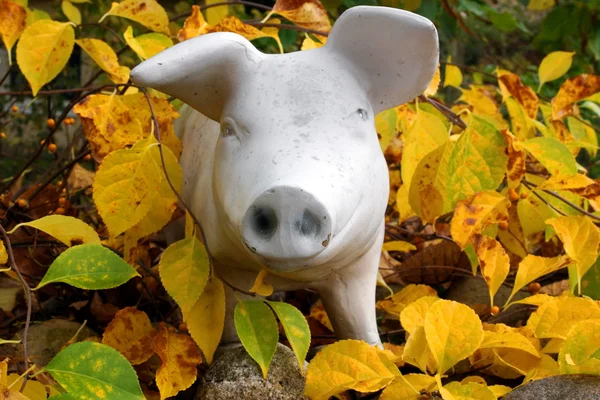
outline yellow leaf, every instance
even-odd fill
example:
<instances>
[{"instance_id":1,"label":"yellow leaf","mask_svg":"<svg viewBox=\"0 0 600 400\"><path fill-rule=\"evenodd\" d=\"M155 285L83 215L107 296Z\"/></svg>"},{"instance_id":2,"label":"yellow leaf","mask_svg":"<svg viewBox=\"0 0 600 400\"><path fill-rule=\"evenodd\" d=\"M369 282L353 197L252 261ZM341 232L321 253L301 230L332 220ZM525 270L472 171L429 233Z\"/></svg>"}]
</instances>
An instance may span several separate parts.
<instances>
[{"instance_id":1,"label":"yellow leaf","mask_svg":"<svg viewBox=\"0 0 600 400\"><path fill-rule=\"evenodd\" d=\"M180 307L184 314L189 312L201 295L207 282L209 276L210 264L209 258L203 245L199 239L194 236L190 236L172 244L166 249L161 258L159 265L159 270L161 281L167 291Z\"/></svg>"},{"instance_id":2,"label":"yellow leaf","mask_svg":"<svg viewBox=\"0 0 600 400\"><path fill-rule=\"evenodd\" d=\"M449 383L438 390L444 400L495 400L496 396L487 386L472 382L464 384L455 381Z\"/></svg>"},{"instance_id":3,"label":"yellow leaf","mask_svg":"<svg viewBox=\"0 0 600 400\"><path fill-rule=\"evenodd\" d=\"M124 66L120 66L118 60L117 56L113 49L108 44L101 40L87 38L76 40L76 42L98 65L101 69L107 73L109 77L114 83L119 84L126 83L129 79L130 69Z\"/></svg>"},{"instance_id":4,"label":"yellow leaf","mask_svg":"<svg viewBox=\"0 0 600 400\"><path fill-rule=\"evenodd\" d=\"M377 307L385 311L390 314L399 316L404 308L421 297L430 296L437 297L437 292L432 288L426 285L420 285L410 284L397 293L383 300L377 302Z\"/></svg>"},{"instance_id":5,"label":"yellow leaf","mask_svg":"<svg viewBox=\"0 0 600 400\"><path fill-rule=\"evenodd\" d=\"M308 50L318 48L324 46L326 42L326 37L318 37L322 40L321 41L315 40L313 40L307 33L302 43L301 50Z\"/></svg>"},{"instance_id":6,"label":"yellow leaf","mask_svg":"<svg viewBox=\"0 0 600 400\"><path fill-rule=\"evenodd\" d=\"M390 359L396 366L400 367L404 366L403 355L404 350L405 346L403 345L397 345L390 343L383 343L384 350L388 355Z\"/></svg>"},{"instance_id":7,"label":"yellow leaf","mask_svg":"<svg viewBox=\"0 0 600 400\"><path fill-rule=\"evenodd\" d=\"M598 247L600 243L600 231L588 216L567 216L547 220L546 223L552 226L556 233L563 243L565 251L569 257L576 261L577 278L579 285L579 290L581 290L581 279L583 276L595 262L598 257Z\"/></svg>"},{"instance_id":8,"label":"yellow leaf","mask_svg":"<svg viewBox=\"0 0 600 400\"><path fill-rule=\"evenodd\" d=\"M567 256L559 256L551 258L540 257L529 254L520 262L519 266L511 294L507 300L506 305L508 305L513 296L524 286L542 276L550 273L567 266L571 261Z\"/></svg>"},{"instance_id":9,"label":"yellow leaf","mask_svg":"<svg viewBox=\"0 0 600 400\"><path fill-rule=\"evenodd\" d=\"M115 16L125 18L137 22L153 31L170 35L168 27L169 22L167 13L161 5L155 0L124 0L118 3L113 2L110 10L98 21L101 22L108 16Z\"/></svg>"},{"instance_id":10,"label":"yellow leaf","mask_svg":"<svg viewBox=\"0 0 600 400\"><path fill-rule=\"evenodd\" d=\"M8 0L0 0L0 34L8 54L9 65L12 64L12 60L11 49L19 38L25 29L26 25L27 14L25 8Z\"/></svg>"},{"instance_id":11,"label":"yellow leaf","mask_svg":"<svg viewBox=\"0 0 600 400\"><path fill-rule=\"evenodd\" d=\"M447 300L440 300L431 306L425 317L424 328L428 344L434 357L438 364L437 374L441 375L459 361L470 356L479 346L483 339L483 331L480 319L471 308L461 303Z\"/></svg>"},{"instance_id":12,"label":"yellow leaf","mask_svg":"<svg viewBox=\"0 0 600 400\"><path fill-rule=\"evenodd\" d=\"M433 77L428 86L425 90L423 94L424 96L429 97L434 95L437 93L441 80L440 71L440 67L438 64L438 67Z\"/></svg>"},{"instance_id":13,"label":"yellow leaf","mask_svg":"<svg viewBox=\"0 0 600 400\"><path fill-rule=\"evenodd\" d=\"M600 371L600 319L580 321L571 328L559 352L558 361L562 374L598 374Z\"/></svg>"},{"instance_id":14,"label":"yellow leaf","mask_svg":"<svg viewBox=\"0 0 600 400\"><path fill-rule=\"evenodd\" d=\"M334 331L328 316L325 310L321 300L317 300L311 307L310 311L309 316L316 320L332 332Z\"/></svg>"},{"instance_id":15,"label":"yellow leaf","mask_svg":"<svg viewBox=\"0 0 600 400\"><path fill-rule=\"evenodd\" d=\"M450 210L449 202L447 200L447 191L446 187L447 175L447 169L449 157L454 147L454 142L448 142L424 156L417 166L412 177L409 192L409 203L415 213L420 216L423 221L433 223L437 217Z\"/></svg>"},{"instance_id":16,"label":"yellow leaf","mask_svg":"<svg viewBox=\"0 0 600 400\"><path fill-rule=\"evenodd\" d=\"M456 206L451 224L451 233L454 240L462 249L466 248L473 236L479 234L488 226L499 222L508 220L508 207L510 202L506 197L496 192L490 191L483 191L465 200L459 202Z\"/></svg>"},{"instance_id":17,"label":"yellow leaf","mask_svg":"<svg viewBox=\"0 0 600 400\"><path fill-rule=\"evenodd\" d=\"M487 388L498 398L503 397L511 391L514 389L510 387L503 385L491 385Z\"/></svg>"},{"instance_id":18,"label":"yellow leaf","mask_svg":"<svg viewBox=\"0 0 600 400\"><path fill-rule=\"evenodd\" d=\"M419 163L426 155L445 143L449 138L448 132L440 119L435 115L422 110L418 110L416 120L410 129L405 135L405 140L401 163L401 171L403 183L409 187L414 173Z\"/></svg>"},{"instance_id":19,"label":"yellow leaf","mask_svg":"<svg viewBox=\"0 0 600 400\"><path fill-rule=\"evenodd\" d=\"M414 250L416 250L416 248L413 244L403 241L390 241L392 242L388 242L384 243L382 249L389 252L389 251L408 252Z\"/></svg>"},{"instance_id":20,"label":"yellow leaf","mask_svg":"<svg viewBox=\"0 0 600 400\"><path fill-rule=\"evenodd\" d=\"M592 185L596 184L596 182L590 178L581 174L577 174L569 177L552 176L539 185L538 185L537 189L556 190L582 189Z\"/></svg>"},{"instance_id":21,"label":"yellow leaf","mask_svg":"<svg viewBox=\"0 0 600 400\"><path fill-rule=\"evenodd\" d=\"M498 106L494 100L493 92L490 92L484 85L473 85L468 89L461 89L462 93L458 101L463 101L473 107L474 112L495 118L497 118L500 114Z\"/></svg>"},{"instance_id":22,"label":"yellow leaf","mask_svg":"<svg viewBox=\"0 0 600 400\"><path fill-rule=\"evenodd\" d=\"M209 24L214 25L218 23L222 20L229 15L229 7L225 5L220 5L222 6L210 7L205 10L207 20ZM209 5L223 2L220 0L206 0L205 5Z\"/></svg>"},{"instance_id":23,"label":"yellow leaf","mask_svg":"<svg viewBox=\"0 0 600 400\"><path fill-rule=\"evenodd\" d=\"M496 240L486 236L479 235L475 237L474 244L478 259L482 275L488 287L491 307L494 307L494 297L500 287L508 275L510 268L510 260L502 245Z\"/></svg>"},{"instance_id":24,"label":"yellow leaf","mask_svg":"<svg viewBox=\"0 0 600 400\"><path fill-rule=\"evenodd\" d=\"M380 136L380 144L382 151L385 151L389 144L392 139L396 136L397 132L396 128L398 116L396 109L391 108L383 111L379 113L375 116L375 126L378 136Z\"/></svg>"},{"instance_id":25,"label":"yellow leaf","mask_svg":"<svg viewBox=\"0 0 600 400\"><path fill-rule=\"evenodd\" d=\"M69 246L85 243L94 244L101 244L100 238L93 228L82 221L72 217L60 215L49 215L29 222L17 224L9 233L14 233L20 226L29 226L42 231L54 237L63 243Z\"/></svg>"},{"instance_id":26,"label":"yellow leaf","mask_svg":"<svg viewBox=\"0 0 600 400\"><path fill-rule=\"evenodd\" d=\"M148 360L154 353L152 348L152 344L156 334L146 313L138 310L134 307L127 307L117 312L112 321L108 324L102 338L102 343L111 346L125 356L132 365L138 365Z\"/></svg>"},{"instance_id":27,"label":"yellow leaf","mask_svg":"<svg viewBox=\"0 0 600 400\"><path fill-rule=\"evenodd\" d=\"M508 162L507 163L506 174L509 188L515 188L519 186L523 177L525 176L526 170L525 160L526 158L526 153L518 149L513 145L517 140L513 134L507 130L501 130L501 133L506 141L507 147Z\"/></svg>"},{"instance_id":28,"label":"yellow leaf","mask_svg":"<svg viewBox=\"0 0 600 400\"><path fill-rule=\"evenodd\" d=\"M555 338L551 338L547 343L541 351L545 354L557 354L559 353L561 348L564 341L563 339Z\"/></svg>"},{"instance_id":29,"label":"yellow leaf","mask_svg":"<svg viewBox=\"0 0 600 400\"><path fill-rule=\"evenodd\" d=\"M159 326L159 331L152 345L153 350L157 353L161 360L161 365L156 374L156 383L159 389L161 400L174 396L181 391L187 389L196 381L197 373L197 367L202 361L201 355L194 341L187 335L170 332L163 321Z\"/></svg>"},{"instance_id":30,"label":"yellow leaf","mask_svg":"<svg viewBox=\"0 0 600 400\"><path fill-rule=\"evenodd\" d=\"M560 296L554 300L541 305L530 317L526 326L533 330L537 338L555 338L566 339L571 328L578 322L593 319L600 319L600 304L589 299L569 296Z\"/></svg>"},{"instance_id":31,"label":"yellow leaf","mask_svg":"<svg viewBox=\"0 0 600 400\"><path fill-rule=\"evenodd\" d=\"M249 40L252 40L260 38L269 37L273 38L277 43L282 54L283 52L283 48L276 29L265 29L261 31L253 26L244 23L236 17L230 16L223 19L216 25L210 29L210 32L231 32L239 34Z\"/></svg>"},{"instance_id":32,"label":"yellow leaf","mask_svg":"<svg viewBox=\"0 0 600 400\"><path fill-rule=\"evenodd\" d=\"M600 91L600 76L587 74L583 74L573 78L566 80L561 86L558 93L556 95L552 100L552 119L559 120L567 116L574 115L575 113L574 103Z\"/></svg>"},{"instance_id":33,"label":"yellow leaf","mask_svg":"<svg viewBox=\"0 0 600 400\"><path fill-rule=\"evenodd\" d=\"M447 64L451 62L451 60L449 57L448 62L445 66L445 70L444 87L451 86L458 88L461 86L463 79L462 73L459 67L455 65Z\"/></svg>"},{"instance_id":34,"label":"yellow leaf","mask_svg":"<svg viewBox=\"0 0 600 400\"><path fill-rule=\"evenodd\" d=\"M191 15L186 19L182 28L178 31L177 36L178 40L181 42L192 38L209 32L210 26L205 20L197 5L193 5Z\"/></svg>"},{"instance_id":35,"label":"yellow leaf","mask_svg":"<svg viewBox=\"0 0 600 400\"><path fill-rule=\"evenodd\" d=\"M534 128L534 125L531 121L522 105L517 102L514 98L510 97L505 101L510 118L511 121L512 131L519 140L526 140L535 137L536 132Z\"/></svg>"},{"instance_id":36,"label":"yellow leaf","mask_svg":"<svg viewBox=\"0 0 600 400\"><path fill-rule=\"evenodd\" d=\"M406 362L419 368L424 373L433 373L437 368L437 363L427 342L424 328L420 325L410 334L406 342L402 358Z\"/></svg>"},{"instance_id":37,"label":"yellow leaf","mask_svg":"<svg viewBox=\"0 0 600 400\"><path fill-rule=\"evenodd\" d=\"M538 71L539 83L540 81L538 92L545 83L551 81L558 79L568 72L571 66L573 57L575 52L556 51L549 54L545 57L540 64Z\"/></svg>"},{"instance_id":38,"label":"yellow leaf","mask_svg":"<svg viewBox=\"0 0 600 400\"><path fill-rule=\"evenodd\" d=\"M77 25L81 25L81 14L78 8L73 5L70 0L63 0L61 3L61 8L63 13L69 20L70 21Z\"/></svg>"},{"instance_id":39,"label":"yellow leaf","mask_svg":"<svg viewBox=\"0 0 600 400\"><path fill-rule=\"evenodd\" d=\"M71 23L61 23L49 20L40 20L27 27L23 33L17 47L17 62L22 72L25 76L31 87L34 97L41 87L55 78L66 65L74 46L74 31Z\"/></svg>"},{"instance_id":40,"label":"yellow leaf","mask_svg":"<svg viewBox=\"0 0 600 400\"><path fill-rule=\"evenodd\" d=\"M179 117L179 114L170 102L164 99L149 95L151 105L159 125L160 133L161 143L169 148L176 158L179 158L182 150L182 144L175 132L173 124L173 120ZM154 132L154 126L148 102L142 92L130 94L121 97L122 102L128 107L132 117L136 118L140 121L143 132Z\"/></svg>"},{"instance_id":41,"label":"yellow leaf","mask_svg":"<svg viewBox=\"0 0 600 400\"><path fill-rule=\"evenodd\" d=\"M537 117L539 106L539 100L535 92L530 87L523 84L520 77L518 75L502 69L498 69L497 72L499 85L506 102L506 97L511 96L521 105L526 112L527 117L535 119Z\"/></svg>"},{"instance_id":42,"label":"yellow leaf","mask_svg":"<svg viewBox=\"0 0 600 400\"><path fill-rule=\"evenodd\" d=\"M221 339L224 327L225 313L225 293L223 283L217 278L213 276L206 285L201 295L189 312L184 313L184 322L186 322L190 334L202 352L208 363L212 363L214 353Z\"/></svg>"},{"instance_id":43,"label":"yellow leaf","mask_svg":"<svg viewBox=\"0 0 600 400\"><path fill-rule=\"evenodd\" d=\"M549 301L553 301L555 297L543 293L539 293L534 295L533 295L517 301L510 303L510 305L519 304L526 304L528 305L539 306Z\"/></svg>"},{"instance_id":44,"label":"yellow leaf","mask_svg":"<svg viewBox=\"0 0 600 400\"><path fill-rule=\"evenodd\" d=\"M7 385L12 388L5 400L17 400L21 399L26 400L44 400L47 398L47 394L46 387L41 383L37 381L30 379L28 380L22 393L22 397L15 397L14 395L19 393L20 387L22 386L23 378L19 375L15 373L10 373L7 378Z\"/></svg>"},{"instance_id":45,"label":"yellow leaf","mask_svg":"<svg viewBox=\"0 0 600 400\"><path fill-rule=\"evenodd\" d=\"M168 37L160 33L149 33L134 37L131 26L129 26L123 35L126 42L137 55L143 60L147 59L172 46L173 44L172 40Z\"/></svg>"},{"instance_id":46,"label":"yellow leaf","mask_svg":"<svg viewBox=\"0 0 600 400\"><path fill-rule=\"evenodd\" d=\"M419 327L424 326L425 315L431 306L440 299L436 296L426 296L418 299L405 307L400 314L400 318L401 324L405 331L411 334Z\"/></svg>"},{"instance_id":47,"label":"yellow leaf","mask_svg":"<svg viewBox=\"0 0 600 400\"><path fill-rule=\"evenodd\" d=\"M421 391L432 392L436 389L436 382L434 377L422 374L416 374L408 374L398 377L389 385L384 389L379 400L417 400L421 395Z\"/></svg>"},{"instance_id":48,"label":"yellow leaf","mask_svg":"<svg viewBox=\"0 0 600 400\"><path fill-rule=\"evenodd\" d=\"M273 8L273 13L277 14L293 22L298 26L318 31L327 32L331 31L331 24L326 10L318 0L277 0ZM323 36L315 35L320 40Z\"/></svg>"},{"instance_id":49,"label":"yellow leaf","mask_svg":"<svg viewBox=\"0 0 600 400\"><path fill-rule=\"evenodd\" d=\"M261 269L256 278L254 283L252 287L249 291L252 293L255 293L261 296L270 296L273 292L273 286L264 282L264 279L267 277L268 273L266 269Z\"/></svg>"},{"instance_id":50,"label":"yellow leaf","mask_svg":"<svg viewBox=\"0 0 600 400\"><path fill-rule=\"evenodd\" d=\"M397 191L396 196L396 209L399 215L399 221L402 222L415 215L416 215L409 203L409 186L402 184Z\"/></svg>"},{"instance_id":51,"label":"yellow leaf","mask_svg":"<svg viewBox=\"0 0 600 400\"><path fill-rule=\"evenodd\" d=\"M542 11L552 7L556 4L554 0L530 0L529 4L528 5L528 9L536 11Z\"/></svg>"},{"instance_id":52,"label":"yellow leaf","mask_svg":"<svg viewBox=\"0 0 600 400\"><path fill-rule=\"evenodd\" d=\"M129 108L123 102L123 96L96 94L87 97L73 108L74 112L81 118L82 127L91 148L93 157L98 161L100 161L111 152L131 146L143 138L144 135L141 122L132 116Z\"/></svg>"},{"instance_id":53,"label":"yellow leaf","mask_svg":"<svg viewBox=\"0 0 600 400\"><path fill-rule=\"evenodd\" d=\"M558 363L551 357L545 354L542 354L539 362L534 365L527 373L522 383L525 383L532 380L536 380L560 374L560 369Z\"/></svg>"},{"instance_id":54,"label":"yellow leaf","mask_svg":"<svg viewBox=\"0 0 600 400\"><path fill-rule=\"evenodd\" d=\"M93 197L99 213L108 227L109 234L114 237L137 224L147 215L151 208L164 207L166 202L170 204L177 204L178 200L168 185L163 171L158 144L151 134L148 138L139 141L130 149L117 150L106 156L96 174L93 190ZM182 172L176 158L167 147L163 147L163 151L166 170L176 190L180 190L182 183Z\"/></svg>"},{"instance_id":55,"label":"yellow leaf","mask_svg":"<svg viewBox=\"0 0 600 400\"><path fill-rule=\"evenodd\" d=\"M7 263L8 261L8 256L7 251L5 247L4 243L1 239L0 241L0 265L3 265Z\"/></svg>"},{"instance_id":56,"label":"yellow leaf","mask_svg":"<svg viewBox=\"0 0 600 400\"><path fill-rule=\"evenodd\" d=\"M311 400L326 400L330 397L349 389L353 389L362 393L373 392L381 389L390 383L396 377L401 375L398 369L389 359L383 350L361 341L353 340L342 340L326 347L318 353L310 362L307 369L305 393Z\"/></svg>"},{"instance_id":57,"label":"yellow leaf","mask_svg":"<svg viewBox=\"0 0 600 400\"><path fill-rule=\"evenodd\" d=\"M517 332L506 331L502 332L484 331L484 337L479 347L480 349L489 348L512 348L524 351L534 356L539 357L539 353L538 351L528 338Z\"/></svg>"}]
</instances>

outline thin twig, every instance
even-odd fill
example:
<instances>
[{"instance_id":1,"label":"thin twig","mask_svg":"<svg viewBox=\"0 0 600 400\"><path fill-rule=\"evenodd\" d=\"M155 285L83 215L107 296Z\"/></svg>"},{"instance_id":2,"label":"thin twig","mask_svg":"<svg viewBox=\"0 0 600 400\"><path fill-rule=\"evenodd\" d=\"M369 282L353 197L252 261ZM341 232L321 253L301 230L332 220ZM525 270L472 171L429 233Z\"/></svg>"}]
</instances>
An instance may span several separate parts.
<instances>
[{"instance_id":1,"label":"thin twig","mask_svg":"<svg viewBox=\"0 0 600 400\"><path fill-rule=\"evenodd\" d=\"M450 108L434 99L431 99L423 95L419 96L419 98L422 101L426 102L431 105L439 111L454 124L458 126L463 129L466 129L467 127L466 123L460 118L460 116L453 112Z\"/></svg>"},{"instance_id":2,"label":"thin twig","mask_svg":"<svg viewBox=\"0 0 600 400\"><path fill-rule=\"evenodd\" d=\"M265 23L249 21L243 21L245 24L250 25L257 27L272 27L282 29L286 29L318 35L327 37L329 33L322 31L314 30L309 28L305 28L297 25L287 24Z\"/></svg>"},{"instance_id":3,"label":"thin twig","mask_svg":"<svg viewBox=\"0 0 600 400\"><path fill-rule=\"evenodd\" d=\"M207 4L199 6L200 10L205 10L214 7L221 6L225 6L237 4L247 5L255 8L262 9L267 11L271 11L272 7L267 6L263 4L253 2L244 0L229 0L231 1L218 2L220 3ZM179 19L187 17L191 15L191 11L184 13L180 14L171 18L170 21L175 21Z\"/></svg>"},{"instance_id":4,"label":"thin twig","mask_svg":"<svg viewBox=\"0 0 600 400\"><path fill-rule=\"evenodd\" d=\"M556 212L563 216L567 216L565 215L567 214L557 208L551 204L538 193L533 189L535 189L535 185L529 184L526 180L522 180L522 183L529 189L530 189L533 194L537 197L544 203Z\"/></svg>"},{"instance_id":5,"label":"thin twig","mask_svg":"<svg viewBox=\"0 0 600 400\"><path fill-rule=\"evenodd\" d=\"M29 328L31 320L32 308L32 297L31 288L25 280L21 272L17 266L15 260L9 236L4 228L0 224L0 233L2 234L9 259L10 264L12 269L16 272L19 279L24 288L26 294L27 310L26 318L22 341L23 345L23 353L25 365L25 370L29 369L28 351L27 340ZM28 377L24 375L22 387L19 391L23 391L27 381Z\"/></svg>"},{"instance_id":6,"label":"thin twig","mask_svg":"<svg viewBox=\"0 0 600 400\"><path fill-rule=\"evenodd\" d=\"M3 77L0 80L0 87L4 83L8 76L9 76L14 64L13 64L11 65L10 65Z\"/></svg>"},{"instance_id":7,"label":"thin twig","mask_svg":"<svg viewBox=\"0 0 600 400\"><path fill-rule=\"evenodd\" d=\"M566 204L585 215L597 221L600 221L600 217L593 214L571 202L558 194L550 190L542 189L542 191L556 198ZM530 182L523 178L523 182L526 186L530 186L536 188L536 185Z\"/></svg>"}]
</instances>

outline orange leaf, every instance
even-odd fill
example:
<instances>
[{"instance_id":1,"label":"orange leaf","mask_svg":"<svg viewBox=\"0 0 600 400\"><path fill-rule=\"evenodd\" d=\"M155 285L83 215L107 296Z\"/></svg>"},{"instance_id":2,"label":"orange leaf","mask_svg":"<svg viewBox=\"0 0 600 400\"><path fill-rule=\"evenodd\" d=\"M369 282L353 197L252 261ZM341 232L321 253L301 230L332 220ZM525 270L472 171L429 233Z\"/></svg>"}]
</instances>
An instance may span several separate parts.
<instances>
[{"instance_id":1,"label":"orange leaf","mask_svg":"<svg viewBox=\"0 0 600 400\"><path fill-rule=\"evenodd\" d=\"M306 28L324 32L329 32L331 29L331 25L326 10L318 0L277 0L273 8L273 12L293 22L297 25Z\"/></svg>"},{"instance_id":2,"label":"orange leaf","mask_svg":"<svg viewBox=\"0 0 600 400\"><path fill-rule=\"evenodd\" d=\"M591 95L599 91L600 91L600 76L588 74L583 74L573 78L569 79L562 84L557 95L552 99L552 118L557 120L575 114L574 103Z\"/></svg>"},{"instance_id":3,"label":"orange leaf","mask_svg":"<svg viewBox=\"0 0 600 400\"><path fill-rule=\"evenodd\" d=\"M161 322L159 326L159 332L154 340L153 349L161 359L162 363L156 374L156 382L161 395L161 400L174 396L181 391L190 387L196 379L197 375L197 366L202 362L201 353L191 337L187 335L174 333L169 331L164 323Z\"/></svg>"},{"instance_id":4,"label":"orange leaf","mask_svg":"<svg viewBox=\"0 0 600 400\"><path fill-rule=\"evenodd\" d=\"M251 25L246 24L236 17L232 16L222 19L218 24L208 30L210 32L231 32L239 34L249 40L252 40L260 38L270 37L276 40L280 48L281 52L283 52L281 44L278 35L277 30L272 28L267 28L263 31L260 30Z\"/></svg>"},{"instance_id":5,"label":"orange leaf","mask_svg":"<svg viewBox=\"0 0 600 400\"><path fill-rule=\"evenodd\" d=\"M205 20L197 5L193 5L191 15L186 19L184 23L183 28L178 31L177 36L180 42L209 32L210 26Z\"/></svg>"},{"instance_id":6,"label":"orange leaf","mask_svg":"<svg viewBox=\"0 0 600 400\"><path fill-rule=\"evenodd\" d=\"M26 22L27 14L25 9L19 5L7 0L0 0L0 35L8 53L9 65L11 62L11 49L26 27Z\"/></svg>"},{"instance_id":7,"label":"orange leaf","mask_svg":"<svg viewBox=\"0 0 600 400\"><path fill-rule=\"evenodd\" d=\"M526 111L528 116L531 118L536 118L539 107L539 100L533 89L523 84L519 76L513 73L498 69L498 82L504 98L509 95L516 99L523 107Z\"/></svg>"},{"instance_id":8,"label":"orange leaf","mask_svg":"<svg viewBox=\"0 0 600 400\"><path fill-rule=\"evenodd\" d=\"M526 168L525 162L526 156L524 152L516 149L513 145L513 143L516 139L512 133L505 129L500 131L504 138L507 144L507 151L508 159L506 172L509 188L516 188L520 183L523 177L525 176Z\"/></svg>"},{"instance_id":9,"label":"orange leaf","mask_svg":"<svg viewBox=\"0 0 600 400\"><path fill-rule=\"evenodd\" d=\"M149 359L154 352L152 348L152 343L153 339L156 334L146 313L138 310L134 307L128 307L119 311L107 327L103 335L102 343L110 346L116 349L128 359L132 365L137 365L142 363Z\"/></svg>"}]
</instances>

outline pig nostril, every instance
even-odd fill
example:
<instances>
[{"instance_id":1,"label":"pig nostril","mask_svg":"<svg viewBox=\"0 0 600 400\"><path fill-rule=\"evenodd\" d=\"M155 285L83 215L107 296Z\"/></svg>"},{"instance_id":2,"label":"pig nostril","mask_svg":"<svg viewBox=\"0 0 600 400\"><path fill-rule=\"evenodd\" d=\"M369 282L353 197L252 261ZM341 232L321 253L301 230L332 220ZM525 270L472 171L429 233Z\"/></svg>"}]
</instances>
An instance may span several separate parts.
<instances>
[{"instance_id":1,"label":"pig nostril","mask_svg":"<svg viewBox=\"0 0 600 400\"><path fill-rule=\"evenodd\" d=\"M251 227L254 232L266 239L270 238L277 230L278 224L278 220L276 214L272 208L264 207L260 207L255 209L252 215L251 222Z\"/></svg>"},{"instance_id":2,"label":"pig nostril","mask_svg":"<svg viewBox=\"0 0 600 400\"><path fill-rule=\"evenodd\" d=\"M321 223L319 218L311 212L309 210L305 210L302 216L302 218L297 225L299 225L298 229L302 235L309 237L313 237L318 235L321 230Z\"/></svg>"}]
</instances>

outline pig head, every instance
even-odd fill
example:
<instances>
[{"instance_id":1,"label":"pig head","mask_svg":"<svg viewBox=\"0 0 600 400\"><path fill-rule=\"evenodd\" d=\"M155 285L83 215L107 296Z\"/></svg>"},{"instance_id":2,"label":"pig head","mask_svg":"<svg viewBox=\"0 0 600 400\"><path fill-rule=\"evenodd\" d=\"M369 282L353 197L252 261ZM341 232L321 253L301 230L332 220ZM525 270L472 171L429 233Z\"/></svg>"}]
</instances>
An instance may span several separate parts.
<instances>
[{"instance_id":1,"label":"pig head","mask_svg":"<svg viewBox=\"0 0 600 400\"><path fill-rule=\"evenodd\" d=\"M183 142L181 162L184 172L183 198L201 222L207 245L221 276L234 286L248 290L262 267L270 272L266 281L279 291L309 288L318 291L338 337L361 339L374 344L380 343L375 318L375 287L384 229L384 215L388 198L388 170L379 146L374 120L375 113L411 100L423 92L433 76L438 63L438 43L436 30L430 21L412 13L391 8L362 6L348 9L335 24L324 47L281 55L267 55L258 51L244 37L231 33L212 33L183 42L142 63L132 71L131 78L136 84L151 87L179 98L194 109L183 112L178 126ZM228 289L228 319L223 340L236 340L231 315L236 299Z\"/></svg>"}]
</instances>

